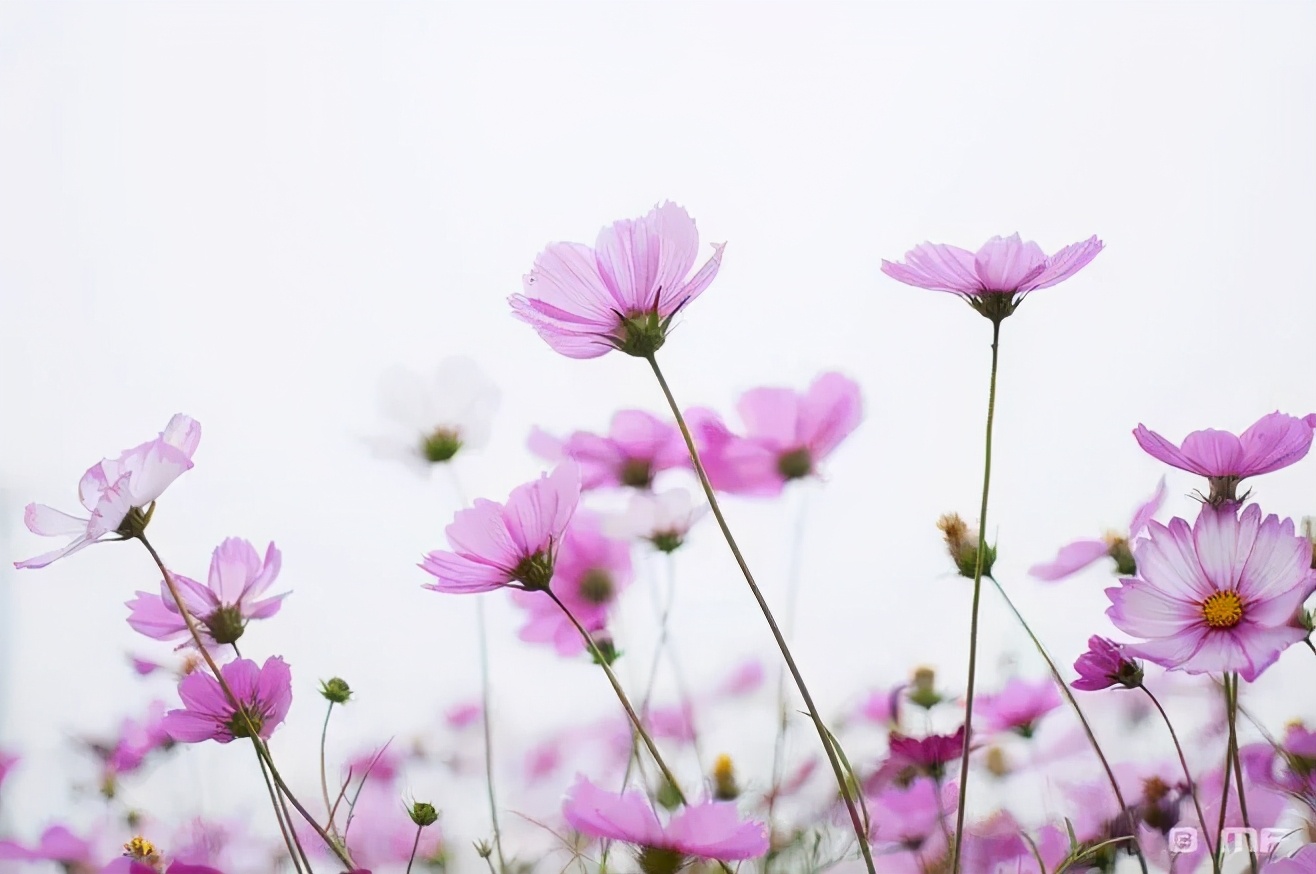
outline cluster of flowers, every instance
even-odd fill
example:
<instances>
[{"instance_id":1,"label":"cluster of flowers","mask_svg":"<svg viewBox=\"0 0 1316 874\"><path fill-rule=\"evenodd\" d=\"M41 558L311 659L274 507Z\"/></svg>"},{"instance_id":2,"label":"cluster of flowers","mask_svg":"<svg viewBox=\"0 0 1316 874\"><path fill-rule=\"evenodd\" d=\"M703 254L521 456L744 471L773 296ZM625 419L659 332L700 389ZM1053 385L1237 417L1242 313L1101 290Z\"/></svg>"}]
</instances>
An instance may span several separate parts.
<instances>
[{"instance_id":1,"label":"cluster of flowers","mask_svg":"<svg viewBox=\"0 0 1316 874\"><path fill-rule=\"evenodd\" d=\"M874 691L828 729L719 507L718 496L771 497L812 476L860 423L864 409L856 382L827 372L804 389L756 388L738 400L739 430L712 408L680 408L656 361L674 318L716 279L724 247L697 269L696 226L682 208L666 203L645 216L605 227L594 247L558 242L542 251L511 306L557 353L589 359L615 351L647 360L668 402L670 415L622 409L606 434L532 432L528 449L553 467L500 502L478 498L446 527L447 546L422 557L426 589L472 595L506 588L524 615L520 638L599 665L627 717L588 729L614 753L566 778L581 732L569 732L527 751L526 783L557 781L557 809L521 812L555 820L577 836L527 862L505 853L492 768L485 771L493 837L476 848L494 874L561 869L563 851L584 870L625 871L628 857L642 874L724 870L743 862L764 870L1000 874L1112 871L1122 863L1173 871L1225 870L1225 838L1247 829L1247 863L1270 874L1316 873L1316 838L1316 732L1294 723L1280 740L1239 741L1240 680L1251 683L1295 643L1313 647L1308 599L1316 589L1316 548L1311 537L1237 493L1241 481L1298 463L1310 450L1316 416L1267 415L1239 436L1216 430L1195 431L1178 446L1140 425L1133 436L1155 458L1208 480L1196 520L1154 521L1166 498L1166 481L1136 512L1126 535L1072 542L1031 575L1054 583L1110 556L1118 576L1107 615L1129 643L1094 635L1074 666L1073 690L1136 689L1164 717L1179 761L1110 763L1065 677L1038 642L1052 677L1009 680L993 693L977 692L973 656L963 696L939 689L931 669L914 670L911 681ZM0 860L62 864L67 871L196 874L329 864L350 873L459 865L432 803L397 801L403 769L433 755L384 746L347 763L345 778L332 787L321 764L324 816L313 816L282 777L266 742L284 720L294 699L291 669L282 658L243 659L236 646L249 622L276 616L287 593L268 595L282 565L280 550L231 537L215 547L205 584L170 570L146 535L158 498L191 466L202 432L196 421L178 414L157 438L91 467L78 486L87 519L32 503L24 519L35 534L71 538L65 546L16 565L37 569L103 540L138 541L161 574L158 592L139 591L129 603L129 625L150 639L182 642L177 707L154 706L99 749L103 795L177 744L248 740L267 782L281 839L247 867L234 857L235 837L214 824L176 837L166 853L133 834L114 858L63 824L51 827L36 842L0 841ZM710 510L741 568L819 735L821 753L775 769L764 791L746 791L726 755L699 773L704 797L688 796L666 756L698 748L699 722L713 709L756 693L764 670L753 662L701 697L687 694L672 708L651 702L652 682L637 708L611 668L620 656L610 623L619 600L633 583L632 546L673 554ZM993 324L992 399L1001 326L1029 293L1070 279L1103 249L1095 236L1050 255L1016 236L991 240L977 252L925 243L882 270L903 283L956 294ZM386 384L386 406L406 435L374 441L376 451L427 471L481 442L494 394L468 362L450 362L434 384L398 373ZM1090 769L1089 745L1103 765L1106 781L1081 771L1065 789L1069 816L1042 820L1004 808L966 822L971 764L993 776L1046 778L1063 762ZM1153 687L1207 689L1223 706L1204 725L1203 743L1227 731L1223 764L1191 766ZM975 653L979 589L984 578L994 584L1036 644L1031 628L992 574L997 550L984 539L987 487L977 531L954 515L940 521L956 570L974 581L971 653ZM483 726L486 758L490 741L488 701L453 710L448 730ZM1082 730L1078 740L1039 741L1068 705ZM629 491L629 510L619 515L584 506L592 494ZM331 712L351 699L349 686L337 677L319 686ZM876 728L879 750L859 758L841 750ZM1255 839L1280 828L1286 817L1299 817L1289 844ZM659 482L694 476L705 500ZM1107 711L1141 720L1146 711L1115 702ZM164 666L153 658L135 661L142 674ZM0 755L0 784L17 759ZM1152 681L1140 659L1167 669ZM1033 744L1026 763L1016 762L1019 744ZM825 761L836 782L818 788Z\"/></svg>"}]
</instances>

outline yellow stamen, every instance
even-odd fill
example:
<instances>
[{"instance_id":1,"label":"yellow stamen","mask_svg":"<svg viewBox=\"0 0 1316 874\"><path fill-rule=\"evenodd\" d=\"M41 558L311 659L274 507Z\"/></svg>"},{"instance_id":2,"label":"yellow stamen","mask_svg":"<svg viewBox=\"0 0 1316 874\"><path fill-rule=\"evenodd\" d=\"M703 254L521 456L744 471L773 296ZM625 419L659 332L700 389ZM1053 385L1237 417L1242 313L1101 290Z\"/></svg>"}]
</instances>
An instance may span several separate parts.
<instances>
[{"instance_id":1,"label":"yellow stamen","mask_svg":"<svg viewBox=\"0 0 1316 874\"><path fill-rule=\"evenodd\" d=\"M1244 605L1240 596L1234 590L1223 590L1212 594L1201 605L1203 616L1209 627L1220 629L1234 628L1242 619L1244 611Z\"/></svg>"},{"instance_id":2,"label":"yellow stamen","mask_svg":"<svg viewBox=\"0 0 1316 874\"><path fill-rule=\"evenodd\" d=\"M138 834L122 846L126 855L136 860L151 860L157 858L157 850L151 842Z\"/></svg>"}]
</instances>

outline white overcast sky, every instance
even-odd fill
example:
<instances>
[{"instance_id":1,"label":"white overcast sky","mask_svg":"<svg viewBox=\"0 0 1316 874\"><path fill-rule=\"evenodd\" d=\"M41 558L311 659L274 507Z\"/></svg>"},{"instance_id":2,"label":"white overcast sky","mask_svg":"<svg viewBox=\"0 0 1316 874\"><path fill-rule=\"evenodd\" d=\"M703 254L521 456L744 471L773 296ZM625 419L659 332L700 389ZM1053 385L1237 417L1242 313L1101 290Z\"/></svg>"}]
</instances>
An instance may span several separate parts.
<instances>
[{"instance_id":1,"label":"white overcast sky","mask_svg":"<svg viewBox=\"0 0 1316 874\"><path fill-rule=\"evenodd\" d=\"M50 547L22 529L21 506L31 499L73 508L77 478L90 463L150 437L178 410L204 423L196 467L167 492L152 527L155 544L180 572L203 575L211 548L230 534L281 545L289 598L278 618L250 631L247 653L287 657L301 698L286 735L310 739L319 728L314 680L340 673L360 692L340 727L344 741L411 732L475 690L471 601L420 590L419 555L440 545L456 499L443 478L426 483L368 456L359 439L384 427L374 408L376 377L391 364L428 368L452 353L476 357L504 390L491 447L459 464L466 491L496 499L541 469L523 449L528 429L602 428L620 405L658 410L662 398L642 362L615 355L584 363L559 357L509 313L505 300L548 240L592 241L600 227L671 198L696 216L703 242L728 242L722 272L660 353L680 400L728 409L740 391L762 383L803 387L822 369L840 369L863 384L867 420L827 465L829 483L809 494L797 654L829 713L926 662L962 684L968 586L948 575L934 523L943 511L977 511L990 325L952 297L900 286L878 269L924 239L972 247L1016 230L1050 250L1097 233L1108 248L1072 281L1032 296L1004 327L990 531L1000 540L999 572L1068 664L1091 632L1108 633L1101 570L1054 590L1033 585L1022 572L1066 541L1122 525L1162 472L1128 433L1140 420L1176 440L1197 427L1243 428L1265 412L1316 410L1316 301L1310 260L1316 232L1316 5L1309 3L620 3L574 4L4 3L0 9L0 481L4 565ZM68 736L111 729L121 715L173 690L134 679L120 653L169 651L130 632L122 602L157 580L141 549L107 544L40 571L0 570L1 741L34 757L18 778L33 805L9 814L30 826L60 808ZM588 668L518 644L511 604L489 595L498 701L508 744L525 743L538 719L557 725L584 706L611 713L605 684ZM710 527L679 566L678 641L689 665L770 651L764 625ZM770 599L782 601L794 499L727 504ZM1316 515L1316 458L1253 483L1267 510ZM1312 675L1294 651L1254 694L1274 723L1303 714L1277 692ZM1012 652L1030 675L1039 670L1021 635L986 597L986 664ZM1193 477L1171 473L1169 512L1192 514ZM628 626L644 639L649 603L638 586ZM223 769L226 750L207 750L199 760Z\"/></svg>"}]
</instances>

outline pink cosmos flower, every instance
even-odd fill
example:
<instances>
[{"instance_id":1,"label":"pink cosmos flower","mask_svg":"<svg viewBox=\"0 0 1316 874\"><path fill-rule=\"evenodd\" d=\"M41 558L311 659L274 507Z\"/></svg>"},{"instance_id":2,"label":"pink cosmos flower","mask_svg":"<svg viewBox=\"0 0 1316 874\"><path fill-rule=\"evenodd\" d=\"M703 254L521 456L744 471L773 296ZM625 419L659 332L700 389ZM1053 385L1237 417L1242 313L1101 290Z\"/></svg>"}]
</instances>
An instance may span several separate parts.
<instances>
[{"instance_id":1,"label":"pink cosmos flower","mask_svg":"<svg viewBox=\"0 0 1316 874\"><path fill-rule=\"evenodd\" d=\"M273 583L281 568L281 554L272 542L268 545L263 561L251 542L238 538L227 538L212 553L207 586L178 574L172 575L187 608L200 624L207 639L220 644L231 644L241 637L248 621L271 617L277 613L288 592L265 599L260 598ZM137 591L135 599L126 603L131 611L127 624L144 635L161 641L189 636L187 625L164 581L158 594Z\"/></svg>"},{"instance_id":2,"label":"pink cosmos flower","mask_svg":"<svg viewBox=\"0 0 1316 874\"><path fill-rule=\"evenodd\" d=\"M483 718L483 707L478 701L458 704L451 707L444 713L444 720L448 727L457 730L461 730L481 723Z\"/></svg>"},{"instance_id":3,"label":"pink cosmos flower","mask_svg":"<svg viewBox=\"0 0 1316 874\"><path fill-rule=\"evenodd\" d=\"M1125 655L1125 646L1100 636L1092 636L1089 640L1089 649L1077 659L1074 666L1080 677L1071 683L1072 688L1087 691L1094 691L1120 685L1126 688L1136 688L1142 685L1143 668L1140 662Z\"/></svg>"},{"instance_id":4,"label":"pink cosmos flower","mask_svg":"<svg viewBox=\"0 0 1316 874\"><path fill-rule=\"evenodd\" d=\"M694 222L682 207L666 202L641 219L619 221L600 232L594 249L579 243L552 243L540 253L524 282L524 294L513 295L508 299L516 317L531 325L554 350L566 356L581 359L597 357L615 349L640 357L651 355L663 345L672 320L680 310L707 288L720 268L723 245L714 244L714 254L694 276L687 277L696 260L699 239Z\"/></svg>"},{"instance_id":5,"label":"pink cosmos flower","mask_svg":"<svg viewBox=\"0 0 1316 874\"><path fill-rule=\"evenodd\" d=\"M564 462L551 473L514 489L505 505L479 498L471 508L458 511L445 533L454 551L432 551L425 557L420 567L437 578L437 583L425 584L424 588L440 592L471 593L488 591L509 585L530 590L547 590L552 579L558 547L575 510L580 497L580 472L574 462Z\"/></svg>"},{"instance_id":6,"label":"pink cosmos flower","mask_svg":"<svg viewBox=\"0 0 1316 874\"><path fill-rule=\"evenodd\" d=\"M1211 503L1236 500L1236 485L1244 478L1279 470L1301 460L1310 450L1316 425L1316 413L1301 419L1277 411L1263 417L1238 436L1229 432L1210 429L1191 432L1178 447L1141 424L1133 432L1136 440L1145 451L1164 463L1209 478Z\"/></svg>"},{"instance_id":7,"label":"pink cosmos flower","mask_svg":"<svg viewBox=\"0 0 1316 874\"><path fill-rule=\"evenodd\" d=\"M1102 539L1085 539L1074 541L1061 548L1055 559L1049 563L1036 565L1029 570L1030 575L1049 582L1059 581L1075 574L1104 557L1108 556L1115 560L1117 573L1128 577L1136 573L1130 546L1131 542L1141 534L1147 524L1163 505L1166 495L1166 479L1162 477L1154 494L1136 508L1130 523L1127 536L1112 532Z\"/></svg>"},{"instance_id":8,"label":"pink cosmos flower","mask_svg":"<svg viewBox=\"0 0 1316 874\"><path fill-rule=\"evenodd\" d=\"M173 740L163 726L165 712L163 702L153 701L141 719L127 718L121 724L118 737L109 745L91 744L92 748L103 758L107 780L137 770L151 753L159 749L165 749L172 745Z\"/></svg>"},{"instance_id":9,"label":"pink cosmos flower","mask_svg":"<svg viewBox=\"0 0 1316 874\"><path fill-rule=\"evenodd\" d=\"M632 581L632 569L629 545L625 542L607 537L602 533L600 517L595 512L579 512L560 542L550 589L587 630L592 633L605 629L610 612L618 596ZM551 644L561 656L572 656L587 650L586 642L558 605L538 591L516 591L512 600L529 614L518 636L527 642Z\"/></svg>"},{"instance_id":10,"label":"pink cosmos flower","mask_svg":"<svg viewBox=\"0 0 1316 874\"><path fill-rule=\"evenodd\" d=\"M1308 844L1289 857L1267 863L1264 869L1265 874L1316 874L1316 844Z\"/></svg>"},{"instance_id":11,"label":"pink cosmos flower","mask_svg":"<svg viewBox=\"0 0 1316 874\"><path fill-rule=\"evenodd\" d=\"M986 316L1007 317L1027 293L1055 285L1071 277L1090 262L1105 246L1096 236L1065 247L1049 258L1035 242L1023 242L1017 233L1007 237L992 237L976 253L950 245L923 243L906 253L905 263L882 261L882 271L900 282L926 289L958 294Z\"/></svg>"},{"instance_id":12,"label":"pink cosmos flower","mask_svg":"<svg viewBox=\"0 0 1316 874\"><path fill-rule=\"evenodd\" d=\"M171 863L163 870L163 874L224 874L220 870L209 866L190 863L176 860ZM161 874L159 869L140 861L133 861L128 870L130 874Z\"/></svg>"},{"instance_id":13,"label":"pink cosmos flower","mask_svg":"<svg viewBox=\"0 0 1316 874\"><path fill-rule=\"evenodd\" d=\"M929 777L918 777L906 785L895 784L886 787L869 799L871 830L870 838L875 845L894 844L906 847L921 847L925 841L942 837L941 821L954 813L958 805L958 785L952 781L941 784ZM944 842L939 846L944 849Z\"/></svg>"},{"instance_id":14,"label":"pink cosmos flower","mask_svg":"<svg viewBox=\"0 0 1316 874\"><path fill-rule=\"evenodd\" d=\"M1142 657L1169 669L1191 673L1238 672L1250 683L1292 643L1302 640L1307 633L1290 621L1316 586L1316 573L1311 570L1311 548L1306 539L1294 534L1294 522L1271 515L1262 520L1260 508L1252 503L1238 515L1236 504L1218 508L1205 504L1194 526L1177 517L1166 526L1150 522L1150 537L1134 547L1140 577L1121 580L1121 586L1105 590L1113 605L1106 611L1116 626L1144 642L1126 647L1129 655Z\"/></svg>"},{"instance_id":15,"label":"pink cosmos flower","mask_svg":"<svg viewBox=\"0 0 1316 874\"><path fill-rule=\"evenodd\" d=\"M764 679L764 670L761 662L754 658L749 658L735 666L731 672L717 685L713 693L714 699L735 698L746 696L754 693L762 686Z\"/></svg>"},{"instance_id":16,"label":"pink cosmos flower","mask_svg":"<svg viewBox=\"0 0 1316 874\"><path fill-rule=\"evenodd\" d=\"M906 684L900 684L888 689L879 689L871 691L863 700L857 708L856 715L870 722L891 727L899 726L900 718L900 707L904 692L908 688Z\"/></svg>"},{"instance_id":17,"label":"pink cosmos flower","mask_svg":"<svg viewBox=\"0 0 1316 874\"><path fill-rule=\"evenodd\" d=\"M116 459L105 459L87 470L79 484L79 496L90 518L76 517L43 504L30 503L25 510L25 523L30 531L41 536L73 536L73 540L63 547L15 564L16 568L40 568L110 536L121 539L140 531L149 519L152 504L176 478L193 466L191 459L199 443L201 433L200 424L185 415L176 414L157 438L125 451Z\"/></svg>"},{"instance_id":18,"label":"pink cosmos flower","mask_svg":"<svg viewBox=\"0 0 1316 874\"><path fill-rule=\"evenodd\" d=\"M85 865L89 869L92 864L93 849L90 841L78 837L63 825L54 825L44 831L35 845L29 847L12 840L0 840L0 860L49 861L60 863L72 870L78 870Z\"/></svg>"},{"instance_id":19,"label":"pink cosmos flower","mask_svg":"<svg viewBox=\"0 0 1316 874\"><path fill-rule=\"evenodd\" d=\"M769 842L763 823L741 820L734 803L710 801L685 807L674 815L666 826L660 823L649 801L641 792L629 792L618 795L599 788L579 774L562 808L568 823L581 834L629 843L638 847L640 868L645 874L678 871L688 857L733 861L760 857L768 851Z\"/></svg>"},{"instance_id":20,"label":"pink cosmos flower","mask_svg":"<svg viewBox=\"0 0 1316 874\"><path fill-rule=\"evenodd\" d=\"M579 430L559 441L536 427L528 442L530 450L545 460L555 463L568 458L574 461L581 467L582 491L614 485L649 490L656 475L665 470L690 466L689 455L683 438L675 423L641 410L620 410L613 415L608 435L603 436Z\"/></svg>"},{"instance_id":21,"label":"pink cosmos flower","mask_svg":"<svg viewBox=\"0 0 1316 874\"><path fill-rule=\"evenodd\" d=\"M999 693L978 696L976 704L984 730L991 732L1012 731L1026 738L1031 737L1039 719L1062 705L1061 695L1050 678L1029 681L1013 676Z\"/></svg>"},{"instance_id":22,"label":"pink cosmos flower","mask_svg":"<svg viewBox=\"0 0 1316 874\"><path fill-rule=\"evenodd\" d=\"M270 657L261 667L251 660L239 659L220 667L220 672L237 700L241 712L233 707L216 679L201 670L190 674L180 682L179 693L185 709L171 711L165 715L163 727L176 742L195 743L213 739L220 743L227 743L237 738L251 737L252 728L260 738L267 739L287 715L292 699L290 667L279 657Z\"/></svg>"},{"instance_id":23,"label":"pink cosmos flower","mask_svg":"<svg viewBox=\"0 0 1316 874\"><path fill-rule=\"evenodd\" d=\"M870 783L874 788L884 786L887 780L908 771L940 779L944 774L946 765L962 757L965 738L965 728L961 725L953 735L929 735L920 739L893 732L889 735L889 755L887 760L870 779Z\"/></svg>"},{"instance_id":24,"label":"pink cosmos flower","mask_svg":"<svg viewBox=\"0 0 1316 874\"><path fill-rule=\"evenodd\" d=\"M767 496L779 495L788 481L816 474L818 463L828 456L861 422L863 413L859 387L855 382L837 373L826 373L818 377L803 394L787 388L759 388L748 391L738 400L737 409L747 429L744 437L731 432L714 411L694 408L688 415L700 444L700 456L714 488L736 494Z\"/></svg>"}]
</instances>

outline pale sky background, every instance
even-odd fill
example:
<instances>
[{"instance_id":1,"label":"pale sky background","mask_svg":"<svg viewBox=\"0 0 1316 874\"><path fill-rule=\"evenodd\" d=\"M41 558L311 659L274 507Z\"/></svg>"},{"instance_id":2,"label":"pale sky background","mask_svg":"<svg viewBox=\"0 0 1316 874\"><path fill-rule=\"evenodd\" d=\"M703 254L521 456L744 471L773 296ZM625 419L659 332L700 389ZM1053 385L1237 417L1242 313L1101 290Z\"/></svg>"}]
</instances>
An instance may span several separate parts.
<instances>
[{"instance_id":1,"label":"pale sky background","mask_svg":"<svg viewBox=\"0 0 1316 874\"><path fill-rule=\"evenodd\" d=\"M934 523L944 511L977 512L990 324L952 297L898 285L878 269L924 239L971 247L1017 230L1049 251L1098 233L1108 248L1074 280L1032 296L1004 326L990 530L1000 541L999 573L1067 665L1090 633L1107 633L1104 567L1055 589L1026 580L1024 570L1070 539L1121 527L1163 471L1129 436L1140 420L1175 440L1202 426L1240 430L1274 408L1301 415L1316 409L1316 302L1308 257L1316 234L1316 6L1310 3L400 4L4 3L0 8L0 471L4 566L52 547L22 528L21 506L32 499L71 509L84 468L152 436L179 410L204 424L197 465L167 492L150 532L168 562L201 577L214 544L232 534L284 549L284 612L248 632L243 651L290 661L299 702L274 743L292 773L309 775L321 708L314 681L342 674L360 695L335 727L337 752L432 724L446 706L476 693L472 601L423 591L418 557L439 546L457 500L443 477L427 483L368 455L359 438L386 429L375 408L375 380L391 364L427 369L452 353L475 357L504 391L490 447L458 464L466 492L497 499L541 469L523 448L530 427L603 429L617 407L662 408L645 364L616 354L585 363L556 356L505 304L548 240L593 241L600 227L671 198L697 218L703 243L728 242L720 277L687 313L660 356L680 401L728 409L741 391L760 384L803 387L820 371L838 368L863 384L867 420L826 466L828 482L809 496L796 653L827 714L926 662L962 686L969 586L950 575ZM63 776L80 772L68 738L108 731L171 686L135 679L122 653L169 654L127 628L123 602L158 579L139 547L105 544L40 571L0 570L0 742L30 757L7 791L7 818L25 834L67 806ZM771 654L768 632L711 525L678 564L677 642L698 686L711 684L736 658ZM519 750L545 725L614 707L595 669L516 642L516 610L498 593L488 596L501 738ZM782 602L795 496L773 503L728 499L728 514L771 600ZM187 762L213 778L205 802L220 806L258 791L248 754L220 748L187 751L152 798L196 803L178 784ZM1315 712L1310 654L1295 649L1249 694L1272 725ZM1316 459L1252 483L1268 512L1316 515ZM1011 654L1031 677L1041 665L991 594L984 596L985 665ZM1193 476L1172 471L1167 515L1195 513ZM625 624L645 652L649 601L637 585ZM772 734L766 715L744 733Z\"/></svg>"}]
</instances>

